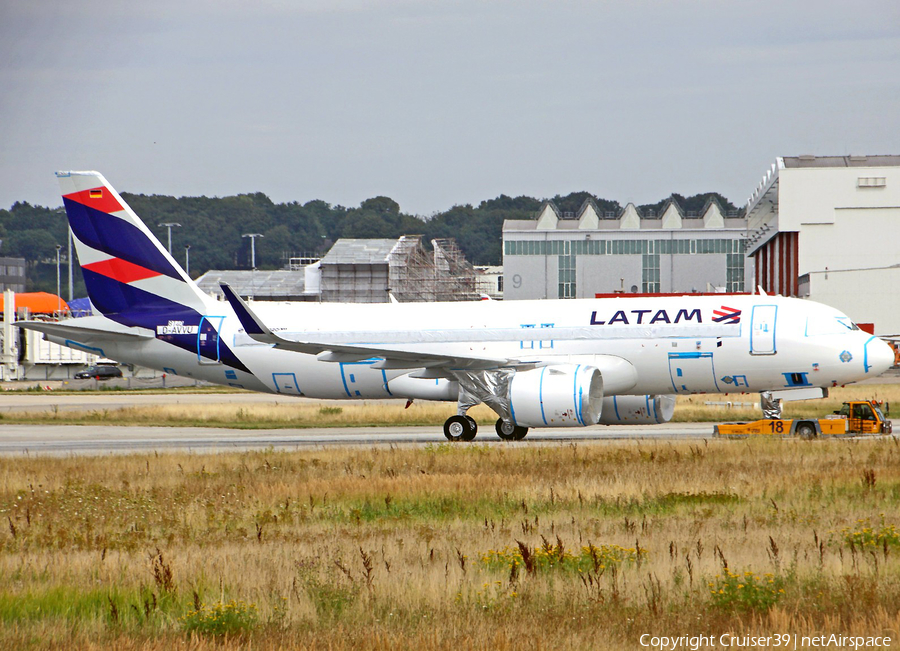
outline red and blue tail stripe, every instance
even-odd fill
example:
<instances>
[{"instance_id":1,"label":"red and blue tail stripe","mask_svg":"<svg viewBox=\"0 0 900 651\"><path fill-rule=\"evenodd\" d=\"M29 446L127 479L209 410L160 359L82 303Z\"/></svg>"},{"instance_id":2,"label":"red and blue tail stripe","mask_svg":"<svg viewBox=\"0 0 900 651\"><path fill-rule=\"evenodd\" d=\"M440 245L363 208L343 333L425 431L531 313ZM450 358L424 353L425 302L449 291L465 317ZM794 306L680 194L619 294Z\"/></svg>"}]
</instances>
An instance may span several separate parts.
<instances>
[{"instance_id":1,"label":"red and blue tail stripe","mask_svg":"<svg viewBox=\"0 0 900 651\"><path fill-rule=\"evenodd\" d=\"M73 235L85 245L95 250L112 256L112 261L107 260L95 270L105 275L118 274L110 276L123 282L163 275L183 282L184 278L172 264L163 251L158 249L142 230L113 214L124 210L115 199L90 199L88 191L65 196L63 198ZM87 264L85 269L96 265ZM142 269L139 273L135 267Z\"/></svg>"},{"instance_id":2,"label":"red and blue tail stripe","mask_svg":"<svg viewBox=\"0 0 900 651\"><path fill-rule=\"evenodd\" d=\"M108 318L124 325L151 329L161 339L175 346L207 357L211 354L200 346L198 334L186 334L187 330L198 331L211 300L202 293L140 219L98 172L59 172L59 178L65 207L89 297L96 310ZM218 360L230 366L247 371L246 367L221 340L217 347ZM187 327L184 333L159 333L159 327L176 321Z\"/></svg>"}]
</instances>

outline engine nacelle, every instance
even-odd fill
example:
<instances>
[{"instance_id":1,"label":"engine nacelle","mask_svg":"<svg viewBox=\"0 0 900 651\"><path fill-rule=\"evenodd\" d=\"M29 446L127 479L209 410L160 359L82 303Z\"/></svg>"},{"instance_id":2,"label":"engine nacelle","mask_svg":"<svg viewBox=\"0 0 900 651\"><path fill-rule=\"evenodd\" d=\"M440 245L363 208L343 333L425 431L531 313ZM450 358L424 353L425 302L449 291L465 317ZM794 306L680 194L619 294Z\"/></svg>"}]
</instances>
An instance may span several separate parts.
<instances>
[{"instance_id":1,"label":"engine nacelle","mask_svg":"<svg viewBox=\"0 0 900 651\"><path fill-rule=\"evenodd\" d=\"M673 416L675 407L675 396L670 395L644 396L609 396L603 399L602 410L599 423L604 424L659 424L669 422Z\"/></svg>"},{"instance_id":2,"label":"engine nacelle","mask_svg":"<svg viewBox=\"0 0 900 651\"><path fill-rule=\"evenodd\" d=\"M561 364L515 373L510 383L510 399L512 416L517 425L525 427L578 427L596 424L600 417L603 404L603 382L599 370L592 366L569 364Z\"/></svg>"}]
</instances>

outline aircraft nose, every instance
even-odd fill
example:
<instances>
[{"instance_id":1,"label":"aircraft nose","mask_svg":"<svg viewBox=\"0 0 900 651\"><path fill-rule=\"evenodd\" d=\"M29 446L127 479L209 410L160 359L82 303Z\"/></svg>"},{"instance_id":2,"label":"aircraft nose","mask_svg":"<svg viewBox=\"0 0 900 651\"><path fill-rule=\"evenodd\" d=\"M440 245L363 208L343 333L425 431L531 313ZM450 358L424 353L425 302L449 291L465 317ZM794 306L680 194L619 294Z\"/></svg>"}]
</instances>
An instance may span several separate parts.
<instances>
[{"instance_id":1,"label":"aircraft nose","mask_svg":"<svg viewBox=\"0 0 900 651\"><path fill-rule=\"evenodd\" d=\"M895 357L893 348L883 340L874 338L866 344L866 360L867 372L872 376L878 376L893 366Z\"/></svg>"}]
</instances>

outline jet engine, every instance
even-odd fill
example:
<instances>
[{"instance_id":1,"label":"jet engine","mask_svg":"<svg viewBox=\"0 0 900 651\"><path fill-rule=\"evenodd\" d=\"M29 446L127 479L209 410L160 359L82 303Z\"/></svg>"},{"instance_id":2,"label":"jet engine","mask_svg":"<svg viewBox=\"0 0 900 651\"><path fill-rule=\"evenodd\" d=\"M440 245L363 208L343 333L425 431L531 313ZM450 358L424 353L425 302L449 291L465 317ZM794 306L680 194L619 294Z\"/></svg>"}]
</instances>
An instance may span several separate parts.
<instances>
[{"instance_id":1,"label":"jet engine","mask_svg":"<svg viewBox=\"0 0 900 651\"><path fill-rule=\"evenodd\" d=\"M596 424L600 417L603 404L603 383L600 371L593 366L570 364L560 364L515 373L510 382L510 409L516 425L523 427L578 427Z\"/></svg>"},{"instance_id":2,"label":"jet engine","mask_svg":"<svg viewBox=\"0 0 900 651\"><path fill-rule=\"evenodd\" d=\"M656 395L630 396L608 396L602 400L602 409L599 421L602 424L659 424L669 422L673 416L675 405L675 396L669 395Z\"/></svg>"}]
</instances>

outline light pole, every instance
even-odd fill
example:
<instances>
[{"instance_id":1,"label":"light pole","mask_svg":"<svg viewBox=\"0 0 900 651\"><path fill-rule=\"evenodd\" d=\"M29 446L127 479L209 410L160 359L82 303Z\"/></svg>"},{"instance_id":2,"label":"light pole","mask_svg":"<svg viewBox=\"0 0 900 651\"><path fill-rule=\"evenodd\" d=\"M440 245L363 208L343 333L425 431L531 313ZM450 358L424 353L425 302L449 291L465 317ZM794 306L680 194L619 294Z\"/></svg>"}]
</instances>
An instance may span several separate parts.
<instances>
[{"instance_id":1,"label":"light pole","mask_svg":"<svg viewBox=\"0 0 900 651\"><path fill-rule=\"evenodd\" d=\"M73 257L72 248L73 244L71 227L67 227L68 241L67 255L68 277L68 299L71 303L73 299L74 290L73 289Z\"/></svg>"},{"instance_id":2,"label":"light pole","mask_svg":"<svg viewBox=\"0 0 900 651\"><path fill-rule=\"evenodd\" d=\"M174 227L181 227L181 223L169 222L161 223L157 226L166 227L168 231L168 251L171 256L171 249L172 251L171 244L172 246L171 233L171 229Z\"/></svg>"},{"instance_id":3,"label":"light pole","mask_svg":"<svg viewBox=\"0 0 900 651\"><path fill-rule=\"evenodd\" d=\"M73 282L73 236L71 228L66 220L67 236L67 258L68 280L68 299L71 303L74 297ZM66 212L64 208L60 208L53 212L66 217Z\"/></svg>"},{"instance_id":4,"label":"light pole","mask_svg":"<svg viewBox=\"0 0 900 651\"><path fill-rule=\"evenodd\" d=\"M62 246L57 244L55 248L56 248L56 256L57 278L57 296L58 300L57 315L61 312L61 299L60 295L61 289L60 259L60 253Z\"/></svg>"},{"instance_id":5,"label":"light pole","mask_svg":"<svg viewBox=\"0 0 900 651\"><path fill-rule=\"evenodd\" d=\"M187 244L185 246L186 274L190 277L190 267L189 254L191 245Z\"/></svg>"},{"instance_id":6,"label":"light pole","mask_svg":"<svg viewBox=\"0 0 900 651\"><path fill-rule=\"evenodd\" d=\"M251 239L251 267L254 271L256 267L255 260L255 239L258 237L264 237L264 235L259 233L252 233L250 234L243 234L242 237Z\"/></svg>"}]
</instances>

